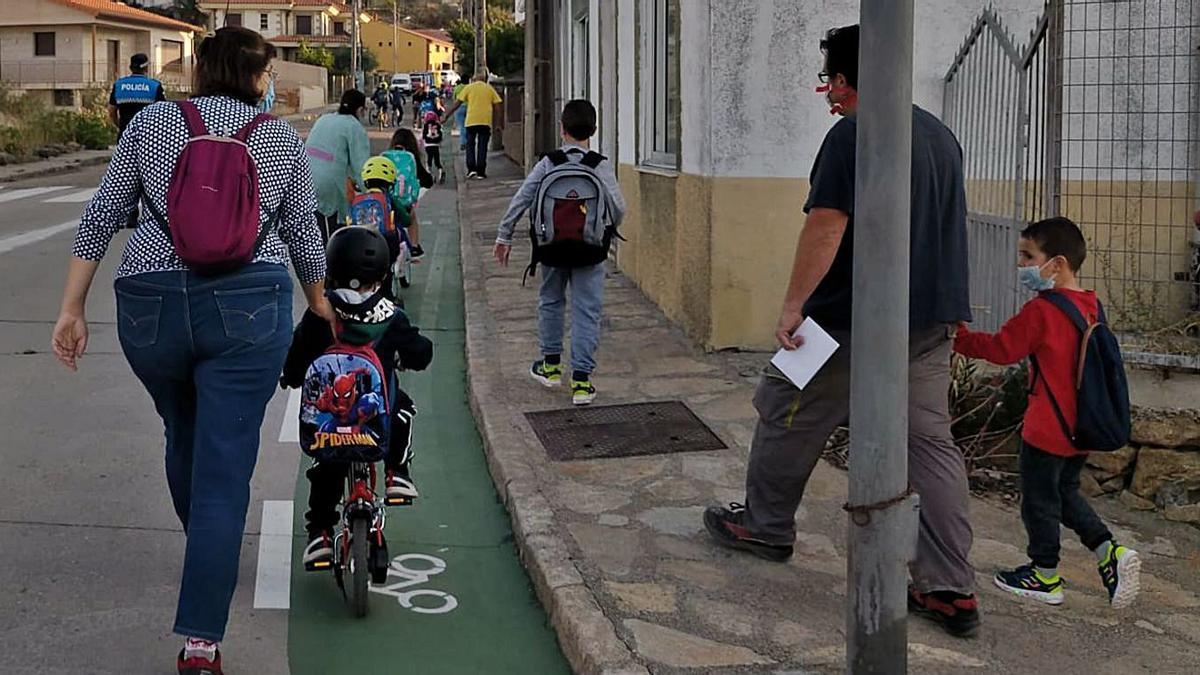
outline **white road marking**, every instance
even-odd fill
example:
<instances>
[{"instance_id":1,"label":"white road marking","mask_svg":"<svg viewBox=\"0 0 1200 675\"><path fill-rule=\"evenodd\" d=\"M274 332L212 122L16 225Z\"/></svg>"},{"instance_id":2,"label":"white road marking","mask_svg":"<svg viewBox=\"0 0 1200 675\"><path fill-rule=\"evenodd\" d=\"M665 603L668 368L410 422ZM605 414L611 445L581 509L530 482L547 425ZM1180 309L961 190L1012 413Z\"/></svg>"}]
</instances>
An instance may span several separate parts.
<instances>
[{"instance_id":1,"label":"white road marking","mask_svg":"<svg viewBox=\"0 0 1200 675\"><path fill-rule=\"evenodd\" d=\"M46 187L24 188L11 191L0 194L0 202L7 202L61 190L70 189L71 186L50 186Z\"/></svg>"},{"instance_id":2,"label":"white road marking","mask_svg":"<svg viewBox=\"0 0 1200 675\"><path fill-rule=\"evenodd\" d=\"M0 239L0 254L6 253L21 247L38 242L56 235L62 232L78 227L79 219L73 220L57 225L42 228Z\"/></svg>"},{"instance_id":3,"label":"white road marking","mask_svg":"<svg viewBox=\"0 0 1200 675\"><path fill-rule=\"evenodd\" d=\"M45 200L45 203L81 203L90 201L99 188L88 188L58 196Z\"/></svg>"},{"instance_id":4,"label":"white road marking","mask_svg":"<svg viewBox=\"0 0 1200 675\"><path fill-rule=\"evenodd\" d=\"M292 557L293 502L289 500L264 500L259 542L254 605L255 609L288 609L290 605L290 585Z\"/></svg>"},{"instance_id":5,"label":"white road marking","mask_svg":"<svg viewBox=\"0 0 1200 675\"><path fill-rule=\"evenodd\" d=\"M299 443L299 419L301 399L301 389L290 389L288 401L282 422L278 440L282 443Z\"/></svg>"}]
</instances>

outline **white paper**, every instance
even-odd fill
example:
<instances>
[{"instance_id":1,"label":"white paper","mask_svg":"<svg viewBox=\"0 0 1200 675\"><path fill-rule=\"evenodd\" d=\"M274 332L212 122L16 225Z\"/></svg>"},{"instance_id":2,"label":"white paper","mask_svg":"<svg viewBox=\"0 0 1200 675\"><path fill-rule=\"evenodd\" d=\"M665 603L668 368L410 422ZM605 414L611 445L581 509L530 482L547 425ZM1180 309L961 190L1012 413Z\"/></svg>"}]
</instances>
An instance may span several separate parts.
<instances>
[{"instance_id":1,"label":"white paper","mask_svg":"<svg viewBox=\"0 0 1200 675\"><path fill-rule=\"evenodd\" d=\"M835 352L839 346L837 342L811 318L806 318L794 334L803 339L803 344L797 349L791 351L780 349L770 362L788 377L797 388L803 389Z\"/></svg>"}]
</instances>

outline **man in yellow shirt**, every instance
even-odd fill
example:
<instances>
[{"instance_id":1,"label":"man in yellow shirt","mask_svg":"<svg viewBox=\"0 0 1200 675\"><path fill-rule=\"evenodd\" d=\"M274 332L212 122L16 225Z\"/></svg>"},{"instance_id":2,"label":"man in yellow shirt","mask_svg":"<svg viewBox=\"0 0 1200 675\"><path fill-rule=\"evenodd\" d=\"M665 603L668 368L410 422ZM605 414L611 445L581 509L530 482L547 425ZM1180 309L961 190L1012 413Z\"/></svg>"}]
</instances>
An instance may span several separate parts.
<instances>
[{"instance_id":1,"label":"man in yellow shirt","mask_svg":"<svg viewBox=\"0 0 1200 675\"><path fill-rule=\"evenodd\" d=\"M496 91L487 81L487 72L481 69L473 78L473 82L460 91L454 104L444 115L442 121L444 125L459 107L465 104L467 108L465 125L466 141L466 164L469 178L482 179L486 178L487 151L494 121L499 114L499 106L502 100Z\"/></svg>"}]
</instances>

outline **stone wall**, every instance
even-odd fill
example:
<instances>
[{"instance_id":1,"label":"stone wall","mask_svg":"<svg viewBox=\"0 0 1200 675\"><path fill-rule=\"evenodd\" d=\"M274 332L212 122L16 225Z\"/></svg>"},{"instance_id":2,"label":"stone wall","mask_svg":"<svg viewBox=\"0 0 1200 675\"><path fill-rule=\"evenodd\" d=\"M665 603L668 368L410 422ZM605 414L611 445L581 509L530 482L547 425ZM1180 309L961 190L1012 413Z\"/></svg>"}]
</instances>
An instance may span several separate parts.
<instances>
[{"instance_id":1,"label":"stone wall","mask_svg":"<svg viewBox=\"0 0 1200 675\"><path fill-rule=\"evenodd\" d=\"M1083 477L1083 492L1089 496L1114 494L1128 507L1140 510L1159 510L1166 519L1200 525L1200 411L1162 408L1134 407L1131 446L1109 453L1091 453L1088 458L1088 468Z\"/></svg>"}]
</instances>

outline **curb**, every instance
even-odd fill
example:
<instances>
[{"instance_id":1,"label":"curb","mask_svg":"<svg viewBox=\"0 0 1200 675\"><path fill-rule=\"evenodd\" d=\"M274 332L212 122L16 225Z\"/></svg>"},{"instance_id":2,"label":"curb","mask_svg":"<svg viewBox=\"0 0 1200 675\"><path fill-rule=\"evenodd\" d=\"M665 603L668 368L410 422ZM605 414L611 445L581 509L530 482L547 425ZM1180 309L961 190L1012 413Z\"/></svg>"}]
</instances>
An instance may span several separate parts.
<instances>
[{"instance_id":1,"label":"curb","mask_svg":"<svg viewBox=\"0 0 1200 675\"><path fill-rule=\"evenodd\" d=\"M57 158L63 162L51 166L52 162L46 162L46 166L35 166L43 162L31 162L29 170L20 170L20 165L15 165L14 173L0 177L0 183L5 183L69 172L88 167L106 164L110 161L111 156L101 156L74 160Z\"/></svg>"},{"instance_id":2,"label":"curb","mask_svg":"<svg viewBox=\"0 0 1200 675\"><path fill-rule=\"evenodd\" d=\"M584 675L649 675L649 671L637 662L631 649L617 636L614 626L600 608L574 562L555 521L553 509L541 491L533 466L527 461L532 449L526 433L514 422L522 413L503 404L484 407L482 401L497 401L500 375L491 365L502 363L482 326L488 314L487 299L469 289L483 287L483 270L469 262L476 241L462 209L467 197L465 169L460 158L455 158L465 307L467 382L469 404L479 429L490 474L512 522L515 543L540 601L546 610L561 647L574 672Z\"/></svg>"}]
</instances>

